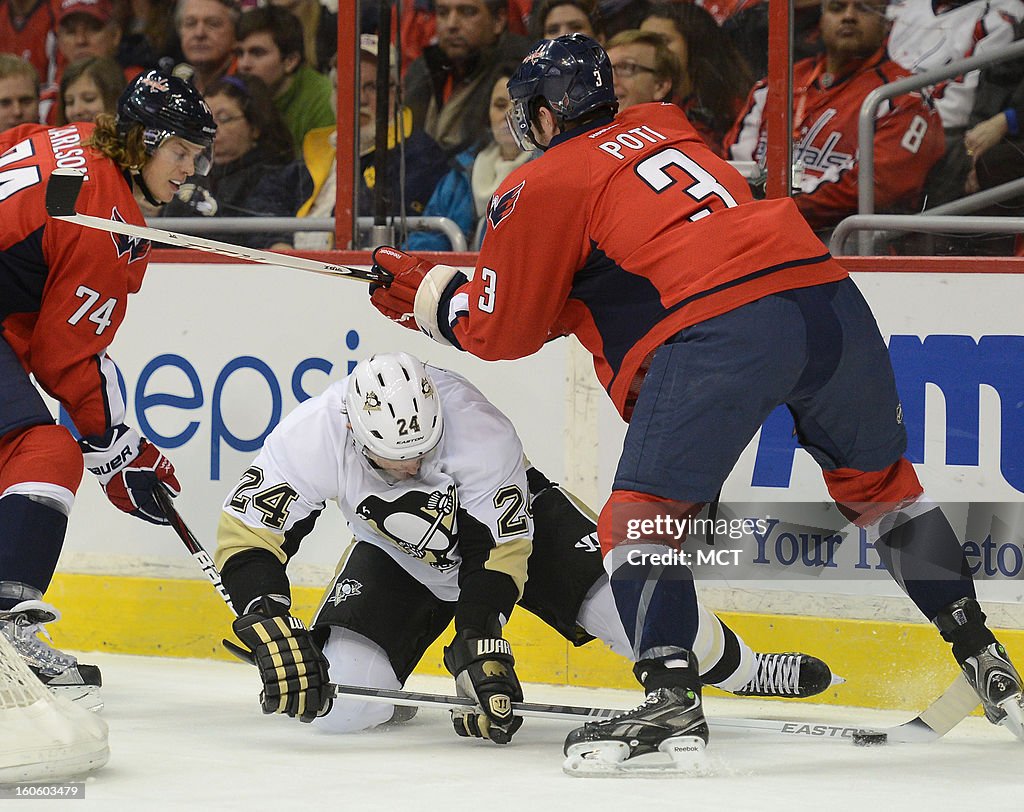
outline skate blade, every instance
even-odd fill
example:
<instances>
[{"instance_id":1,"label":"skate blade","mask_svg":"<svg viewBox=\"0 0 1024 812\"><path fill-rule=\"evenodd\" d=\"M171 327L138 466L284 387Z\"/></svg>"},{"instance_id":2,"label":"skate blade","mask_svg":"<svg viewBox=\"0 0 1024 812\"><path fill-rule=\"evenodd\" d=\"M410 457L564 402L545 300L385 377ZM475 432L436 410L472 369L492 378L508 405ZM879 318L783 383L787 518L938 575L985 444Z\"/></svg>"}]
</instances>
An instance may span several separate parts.
<instances>
[{"instance_id":1,"label":"skate blade","mask_svg":"<svg viewBox=\"0 0 1024 812\"><path fill-rule=\"evenodd\" d=\"M711 770L705 752L706 744L702 738L695 736L679 736L662 742L658 752L629 758L630 747L622 742L579 743L570 747L563 765L563 772L572 777L626 777L649 778L694 777L710 774Z\"/></svg>"},{"instance_id":2,"label":"skate blade","mask_svg":"<svg viewBox=\"0 0 1024 812\"><path fill-rule=\"evenodd\" d=\"M1002 701L998 706L1006 715L1000 720L999 724L1005 727L1017 738L1024 741L1024 699L1019 693Z\"/></svg>"},{"instance_id":3,"label":"skate blade","mask_svg":"<svg viewBox=\"0 0 1024 812\"><path fill-rule=\"evenodd\" d=\"M98 686L80 685L51 685L46 686L50 692L66 699L78 706L97 713L104 708L104 702L100 695Z\"/></svg>"}]
</instances>

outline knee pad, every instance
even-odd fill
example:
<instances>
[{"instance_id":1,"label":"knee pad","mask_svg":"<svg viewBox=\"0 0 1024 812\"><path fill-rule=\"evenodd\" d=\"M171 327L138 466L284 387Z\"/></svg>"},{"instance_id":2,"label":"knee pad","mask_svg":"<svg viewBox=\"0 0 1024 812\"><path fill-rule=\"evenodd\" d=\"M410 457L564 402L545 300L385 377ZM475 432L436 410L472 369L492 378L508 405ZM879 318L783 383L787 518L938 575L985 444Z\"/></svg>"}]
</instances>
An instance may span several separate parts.
<instances>
[{"instance_id":1,"label":"knee pad","mask_svg":"<svg viewBox=\"0 0 1024 812\"><path fill-rule=\"evenodd\" d=\"M341 627L331 627L329 637L323 651L329 666L329 679L336 684L345 684L376 688L399 689L401 685L383 649L362 635ZM389 721L394 711L394 706L386 703L367 702L355 697L339 697L335 698L331 711L313 722L319 729L333 733L350 733L368 729Z\"/></svg>"},{"instance_id":2,"label":"knee pad","mask_svg":"<svg viewBox=\"0 0 1024 812\"><path fill-rule=\"evenodd\" d=\"M0 495L17 494L57 502L65 515L69 515L75 494L83 476L84 464L81 450L69 431L61 426L49 424L35 426L0 437Z\"/></svg>"},{"instance_id":3,"label":"knee pad","mask_svg":"<svg viewBox=\"0 0 1024 812\"><path fill-rule=\"evenodd\" d=\"M678 502L651 494L628 490L613 490L598 519L598 535L603 556L607 557L611 551L621 544L647 543L666 544L676 548L686 540L686 523L700 512L704 503ZM664 521L669 519L672 523L671 528L666 528Z\"/></svg>"},{"instance_id":4,"label":"knee pad","mask_svg":"<svg viewBox=\"0 0 1024 812\"><path fill-rule=\"evenodd\" d=\"M859 527L868 527L886 514L917 498L924 492L912 465L904 456L881 471L865 472L854 469L836 469L822 472L829 492L841 513Z\"/></svg>"}]
</instances>

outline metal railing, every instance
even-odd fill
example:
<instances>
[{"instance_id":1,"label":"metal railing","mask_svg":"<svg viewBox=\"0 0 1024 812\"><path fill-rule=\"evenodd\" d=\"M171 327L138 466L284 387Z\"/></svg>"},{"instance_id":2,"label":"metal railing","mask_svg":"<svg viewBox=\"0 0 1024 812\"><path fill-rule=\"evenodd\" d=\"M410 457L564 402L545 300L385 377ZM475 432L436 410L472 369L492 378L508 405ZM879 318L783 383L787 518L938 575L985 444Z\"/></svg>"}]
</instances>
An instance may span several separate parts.
<instances>
[{"instance_id":1,"label":"metal railing","mask_svg":"<svg viewBox=\"0 0 1024 812\"><path fill-rule=\"evenodd\" d=\"M866 231L888 230L893 231L910 231L930 233L1019 233L1024 232L1024 217L994 217L951 215L927 215L923 214L901 215L870 214L849 216L839 223L830 238L829 249L833 255L842 255L844 243L853 232L859 232L862 238Z\"/></svg>"},{"instance_id":2,"label":"metal railing","mask_svg":"<svg viewBox=\"0 0 1024 812\"><path fill-rule=\"evenodd\" d=\"M895 231L927 231L931 233L941 233L942 229L930 230L924 228L918 229L913 227L913 222L922 222L921 218L960 214L973 211L1019 195L1024 195L1024 178L1020 178L913 215L899 215L908 218L906 227L898 227ZM845 218L832 233L829 242L830 251L834 254L845 254L845 242L851 232L874 231L874 228L863 225L866 221L862 218L885 215L872 215L855 215ZM996 216L972 217L972 222L979 223L983 226L980 230L985 232L1005 233L1010 230L1000 227L999 223L1005 223L1008 218ZM979 229L946 229L952 233L976 233ZM873 253L873 249L866 252L858 243L858 255ZM889 238L889 234L881 232L874 237ZM850 221L850 225L843 225Z\"/></svg>"},{"instance_id":3,"label":"metal railing","mask_svg":"<svg viewBox=\"0 0 1024 812\"><path fill-rule=\"evenodd\" d=\"M869 215L874 213L874 127L877 110L881 103L892 98L989 65L993 63L1024 56L1024 39L993 52L952 62L942 68L916 74L879 87L869 93L861 106L858 124L859 165L858 170L858 215ZM858 250L863 254L870 250L871 236L865 233L860 233Z\"/></svg>"},{"instance_id":4,"label":"metal railing","mask_svg":"<svg viewBox=\"0 0 1024 812\"><path fill-rule=\"evenodd\" d=\"M148 218L147 223L150 227L196 235L213 235L242 232L308 232L325 231L334 233L335 222L333 217L166 217ZM467 242L465 236L457 224L452 219L441 217L405 217L405 223L411 231L438 231L447 237L454 251L467 251ZM373 217L358 217L356 226L362 231L368 231L373 225ZM396 225L401 222L401 218L396 217L391 221Z\"/></svg>"}]
</instances>

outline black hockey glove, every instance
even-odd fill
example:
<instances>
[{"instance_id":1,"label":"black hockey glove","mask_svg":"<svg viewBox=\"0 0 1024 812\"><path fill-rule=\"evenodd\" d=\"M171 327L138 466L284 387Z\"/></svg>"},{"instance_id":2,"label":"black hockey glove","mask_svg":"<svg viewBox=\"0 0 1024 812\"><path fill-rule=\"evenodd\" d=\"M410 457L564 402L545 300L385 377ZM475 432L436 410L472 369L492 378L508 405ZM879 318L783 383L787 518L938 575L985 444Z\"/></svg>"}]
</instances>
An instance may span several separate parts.
<instances>
[{"instance_id":1,"label":"black hockey glove","mask_svg":"<svg viewBox=\"0 0 1024 812\"><path fill-rule=\"evenodd\" d=\"M259 669L263 685L260 700L264 713L283 713L308 723L331 710L332 699L327 687L329 681L326 661L302 621L288 614L286 606L264 595L252 611L236 619L232 625L236 635L251 650L253 662Z\"/></svg>"},{"instance_id":2,"label":"black hockey glove","mask_svg":"<svg viewBox=\"0 0 1024 812\"><path fill-rule=\"evenodd\" d=\"M460 632L444 650L444 665L454 677L459 695L471 698L479 704L477 708L451 711L455 731L459 736L488 738L499 744L507 744L522 724L522 718L513 715L511 704L523 700L522 690L514 669L515 661L508 642L499 636L491 637L472 637Z\"/></svg>"}]
</instances>

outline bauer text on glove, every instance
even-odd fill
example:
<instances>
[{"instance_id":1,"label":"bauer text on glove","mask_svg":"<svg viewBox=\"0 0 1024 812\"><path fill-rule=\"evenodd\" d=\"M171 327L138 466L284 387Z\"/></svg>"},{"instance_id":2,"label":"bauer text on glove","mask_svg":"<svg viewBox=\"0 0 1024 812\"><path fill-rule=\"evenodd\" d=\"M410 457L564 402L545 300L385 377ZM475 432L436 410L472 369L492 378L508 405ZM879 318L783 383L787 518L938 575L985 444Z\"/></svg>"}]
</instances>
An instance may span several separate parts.
<instances>
[{"instance_id":1,"label":"bauer text on glove","mask_svg":"<svg viewBox=\"0 0 1024 812\"><path fill-rule=\"evenodd\" d=\"M109 500L120 510L154 524L168 523L154 496L154 489L164 486L174 497L180 493L180 486L171 463L159 450L133 428L120 424L112 427L105 435L82 438L79 443L83 453L85 467L97 477Z\"/></svg>"}]
</instances>

